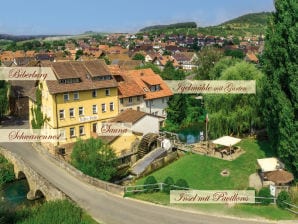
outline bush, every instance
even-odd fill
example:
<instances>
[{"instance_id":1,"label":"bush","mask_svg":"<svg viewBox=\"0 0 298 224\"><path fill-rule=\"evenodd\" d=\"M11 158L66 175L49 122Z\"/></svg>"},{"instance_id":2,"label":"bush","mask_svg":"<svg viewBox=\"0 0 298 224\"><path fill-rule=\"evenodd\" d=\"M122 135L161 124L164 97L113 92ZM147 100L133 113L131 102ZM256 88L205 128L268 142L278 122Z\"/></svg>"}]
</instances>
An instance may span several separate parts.
<instances>
[{"instance_id":1,"label":"bush","mask_svg":"<svg viewBox=\"0 0 298 224\"><path fill-rule=\"evenodd\" d=\"M169 194L173 187L171 186L174 185L174 181L172 177L167 177L164 181L163 190L164 192Z\"/></svg>"},{"instance_id":2,"label":"bush","mask_svg":"<svg viewBox=\"0 0 298 224\"><path fill-rule=\"evenodd\" d=\"M189 188L189 186L186 180L182 179L179 179L177 180L175 185L181 188L177 188L179 189L183 189L187 188L185 189Z\"/></svg>"},{"instance_id":3,"label":"bush","mask_svg":"<svg viewBox=\"0 0 298 224\"><path fill-rule=\"evenodd\" d=\"M157 181L154 176L150 176L148 177L147 177L144 183L144 185L150 185L148 186L144 186L145 193L146 192L150 192L148 193L156 191L155 187L156 189L157 187Z\"/></svg>"},{"instance_id":4,"label":"bush","mask_svg":"<svg viewBox=\"0 0 298 224\"><path fill-rule=\"evenodd\" d=\"M14 172L13 165L6 160L1 154L0 156L0 186L6 183L13 181L15 177L14 174Z\"/></svg>"},{"instance_id":5,"label":"bush","mask_svg":"<svg viewBox=\"0 0 298 224\"><path fill-rule=\"evenodd\" d=\"M116 175L118 162L117 163L117 158L115 153L110 146L105 144L99 139L91 138L85 141L79 139L75 144L71 156L71 161L72 165L81 171L85 174L103 180L108 181Z\"/></svg>"},{"instance_id":6,"label":"bush","mask_svg":"<svg viewBox=\"0 0 298 224\"><path fill-rule=\"evenodd\" d=\"M281 191L278 195L276 203L278 207L285 209L286 208L288 208L291 207L283 202L290 203L291 203L291 199L289 193L285 191Z\"/></svg>"},{"instance_id":7,"label":"bush","mask_svg":"<svg viewBox=\"0 0 298 224\"><path fill-rule=\"evenodd\" d=\"M259 197L263 197L265 198L260 198L259 201L260 201L262 205L269 205L272 201L273 200L268 198L272 198L272 195L270 193L270 189L268 188L263 188L261 189L260 190L258 194Z\"/></svg>"},{"instance_id":8,"label":"bush","mask_svg":"<svg viewBox=\"0 0 298 224\"><path fill-rule=\"evenodd\" d=\"M25 220L19 223L24 224L43 224L62 223L66 224L83 223L89 223L89 224L93 223L88 221L83 218L83 213L82 209L70 202L66 200L61 201L57 200L59 201L55 201L47 202L37 208L33 209L32 210L30 216L25 219Z\"/></svg>"}]
</instances>

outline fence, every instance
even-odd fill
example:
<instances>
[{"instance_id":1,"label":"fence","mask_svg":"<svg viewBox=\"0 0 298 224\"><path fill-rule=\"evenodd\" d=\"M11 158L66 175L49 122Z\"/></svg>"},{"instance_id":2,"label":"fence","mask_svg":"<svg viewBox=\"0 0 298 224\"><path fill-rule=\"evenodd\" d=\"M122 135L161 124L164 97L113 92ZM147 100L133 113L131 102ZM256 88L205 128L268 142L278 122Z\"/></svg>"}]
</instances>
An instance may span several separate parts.
<instances>
[{"instance_id":1,"label":"fence","mask_svg":"<svg viewBox=\"0 0 298 224\"><path fill-rule=\"evenodd\" d=\"M195 189L183 187L175 185L171 185L164 183L157 183L155 184L139 185L129 186L125 186L124 192L126 193L124 194L131 193L152 192L153 191L162 191L164 190L164 186L169 186L171 190L193 190ZM259 204L263 203L261 201L265 199L270 200L270 204L276 204L276 198L274 197L260 197L256 196L255 199L255 204ZM298 208L297 206L292 205L293 207Z\"/></svg>"},{"instance_id":2,"label":"fence","mask_svg":"<svg viewBox=\"0 0 298 224\"><path fill-rule=\"evenodd\" d=\"M255 199L255 204L261 204L262 202L261 201L265 199L266 200L273 200L269 203L272 204L276 204L276 198L274 197L262 197L256 196Z\"/></svg>"},{"instance_id":3,"label":"fence","mask_svg":"<svg viewBox=\"0 0 298 224\"><path fill-rule=\"evenodd\" d=\"M163 183L158 183L154 184L140 185L129 186L125 186L125 190L124 188L125 193L137 193L141 192L156 191L162 191L164 190L164 186L171 186L169 187L173 190L192 190L194 189L179 186L175 185L171 185Z\"/></svg>"},{"instance_id":4,"label":"fence","mask_svg":"<svg viewBox=\"0 0 298 224\"><path fill-rule=\"evenodd\" d=\"M289 206L291 208L284 208L287 210L297 215L298 215L298 206L296 206L292 204L286 203L288 202L282 202L285 204Z\"/></svg>"}]
</instances>

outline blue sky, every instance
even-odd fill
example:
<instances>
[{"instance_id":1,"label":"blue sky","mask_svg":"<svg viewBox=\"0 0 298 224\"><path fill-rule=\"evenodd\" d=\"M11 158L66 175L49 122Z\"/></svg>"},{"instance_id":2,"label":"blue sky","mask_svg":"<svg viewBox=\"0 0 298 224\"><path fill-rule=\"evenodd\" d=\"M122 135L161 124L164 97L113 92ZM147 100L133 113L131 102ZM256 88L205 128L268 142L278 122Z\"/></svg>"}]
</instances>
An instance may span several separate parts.
<instances>
[{"instance_id":1,"label":"blue sky","mask_svg":"<svg viewBox=\"0 0 298 224\"><path fill-rule=\"evenodd\" d=\"M71 0L16 0L12 1L1 1L0 6L1 10L0 17L0 33L19 34L78 34L89 30L102 32L106 31L111 32L134 32L143 27L149 25L164 24L179 22L193 21L197 22L199 26L215 25L225 21L247 13L255 12L270 11L274 11L273 0L85 0L81 1Z\"/></svg>"}]
</instances>

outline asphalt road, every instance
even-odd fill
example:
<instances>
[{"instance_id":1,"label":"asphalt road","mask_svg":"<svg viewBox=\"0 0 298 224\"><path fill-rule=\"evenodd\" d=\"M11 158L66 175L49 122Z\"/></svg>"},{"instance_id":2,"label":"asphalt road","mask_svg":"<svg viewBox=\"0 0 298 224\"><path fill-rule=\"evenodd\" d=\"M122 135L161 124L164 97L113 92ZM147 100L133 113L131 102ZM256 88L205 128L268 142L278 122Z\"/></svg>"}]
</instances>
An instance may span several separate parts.
<instances>
[{"instance_id":1,"label":"asphalt road","mask_svg":"<svg viewBox=\"0 0 298 224\"><path fill-rule=\"evenodd\" d=\"M254 220L236 219L223 217L219 217L187 211L175 209L167 207L125 198L113 195L109 193L82 182L72 176L64 170L48 160L32 148L31 143L0 143L1 146L21 156L30 166L54 185L60 189L75 201L79 206L83 208L96 220L101 223L112 224L182 224L238 224L269 223L264 221Z\"/></svg>"}]
</instances>

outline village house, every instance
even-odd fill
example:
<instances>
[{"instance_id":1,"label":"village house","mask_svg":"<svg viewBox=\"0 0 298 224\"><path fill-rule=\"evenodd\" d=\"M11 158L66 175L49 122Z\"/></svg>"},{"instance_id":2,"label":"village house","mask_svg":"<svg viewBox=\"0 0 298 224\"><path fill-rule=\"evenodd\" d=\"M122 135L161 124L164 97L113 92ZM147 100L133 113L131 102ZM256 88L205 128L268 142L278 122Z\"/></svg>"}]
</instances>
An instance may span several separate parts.
<instances>
[{"instance_id":1,"label":"village house","mask_svg":"<svg viewBox=\"0 0 298 224\"><path fill-rule=\"evenodd\" d=\"M99 138L103 140L106 144L107 142L115 152L122 166L126 164L131 165L135 163L137 159L138 148L136 147L141 140L143 136L149 133L159 133L159 118L144 112L129 109L120 113L118 116L111 120L111 122L122 123L127 123L131 124L131 132L129 135L107 136L100 136Z\"/></svg>"},{"instance_id":2,"label":"village house","mask_svg":"<svg viewBox=\"0 0 298 224\"><path fill-rule=\"evenodd\" d=\"M42 92L42 110L46 119L44 126L45 129L59 129L61 136L65 138L66 142L60 142L46 145L51 152L69 155L72 149L73 144L78 138L87 139L96 134L99 122L109 121L108 120L117 116L118 112L118 97L117 82L111 74L103 60L95 60L91 61L83 61L55 62L48 65L52 68L57 80L48 80L40 83L39 87ZM29 108L35 107L35 95L33 94L29 103ZM31 112L29 120L33 119Z\"/></svg>"},{"instance_id":3,"label":"village house","mask_svg":"<svg viewBox=\"0 0 298 224\"><path fill-rule=\"evenodd\" d=\"M158 74L156 74L150 69L142 69L138 70L132 70L125 72L123 76L125 81L126 77L133 79L142 90L145 95L144 98L146 107L140 107L140 110L153 115L158 116L162 119L160 119L161 122L165 119L166 115L166 111L165 111L169 97L173 95L172 91L170 89L167 85Z\"/></svg>"}]
</instances>

